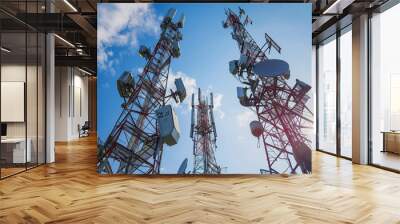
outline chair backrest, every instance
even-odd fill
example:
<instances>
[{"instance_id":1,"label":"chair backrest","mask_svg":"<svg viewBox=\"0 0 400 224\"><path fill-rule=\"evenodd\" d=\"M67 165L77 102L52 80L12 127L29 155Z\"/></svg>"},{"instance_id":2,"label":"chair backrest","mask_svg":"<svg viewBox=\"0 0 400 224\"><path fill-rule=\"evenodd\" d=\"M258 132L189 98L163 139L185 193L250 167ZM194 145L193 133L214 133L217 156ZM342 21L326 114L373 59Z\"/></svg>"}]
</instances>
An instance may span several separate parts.
<instances>
[{"instance_id":1,"label":"chair backrest","mask_svg":"<svg viewBox=\"0 0 400 224\"><path fill-rule=\"evenodd\" d=\"M90 128L90 124L89 121L85 121L84 126L83 124L82 128L86 128L89 129Z\"/></svg>"}]
</instances>

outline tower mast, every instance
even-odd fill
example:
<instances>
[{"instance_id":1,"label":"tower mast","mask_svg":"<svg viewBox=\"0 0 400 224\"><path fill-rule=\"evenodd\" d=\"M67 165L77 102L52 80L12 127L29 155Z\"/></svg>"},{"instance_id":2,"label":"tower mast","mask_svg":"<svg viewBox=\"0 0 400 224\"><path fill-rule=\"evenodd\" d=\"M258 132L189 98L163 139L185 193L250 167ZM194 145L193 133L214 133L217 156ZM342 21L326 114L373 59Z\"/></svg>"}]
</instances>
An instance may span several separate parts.
<instances>
[{"instance_id":1,"label":"tower mast","mask_svg":"<svg viewBox=\"0 0 400 224\"><path fill-rule=\"evenodd\" d=\"M98 164L98 171L103 174L110 174L114 173L123 174L156 174L160 172L160 164L162 157L163 147L164 141L160 131L160 109L165 109L166 103L171 97L178 101L182 101L186 93L184 89L177 89L182 86L181 80L176 80L177 90L169 95L167 95L167 84L171 59L180 57L180 52L179 43L182 39L182 35L181 30L184 24L184 18L183 14L177 22L173 21L176 11L175 9L170 9L162 21L160 38L152 51L145 46L141 46L138 53L146 60L146 64L138 78L137 83L129 72L125 72L119 79L117 83L119 94L123 98L122 111L110 134L103 144L99 148L103 149ZM175 131L174 138L179 137Z\"/></svg>"},{"instance_id":2,"label":"tower mast","mask_svg":"<svg viewBox=\"0 0 400 224\"><path fill-rule=\"evenodd\" d=\"M247 107L256 113L258 120L251 123L252 132L256 137L261 137L266 157L266 169L260 169L262 173L278 174L279 173L311 173L311 150L308 146L311 142L302 131L312 123L312 114L310 109L305 105L310 98L307 94L311 87L298 79L292 88L286 81L290 76L289 67L286 62L279 60L271 60L267 58L267 54L273 49L280 53L281 49L275 41L267 34L265 34L265 43L261 48L246 29L247 25L252 24L252 21L242 8L239 8L239 15L229 9L225 12L227 18L223 23L223 27L232 29L231 35L237 44L241 55L239 60L234 60L229 63L230 71L245 87L237 87L237 93L241 105Z\"/></svg>"},{"instance_id":3,"label":"tower mast","mask_svg":"<svg viewBox=\"0 0 400 224\"><path fill-rule=\"evenodd\" d=\"M199 104L195 105L195 96L196 95L192 94L192 106L191 129L190 137L192 138L193 142L193 151L194 161L193 174L221 174L221 167L217 164L215 156L217 134L216 129L213 112L214 105L213 104L213 95L214 94L210 93L210 103L208 103L208 98L202 96L200 87L198 90L198 103ZM195 113L197 115L195 118Z\"/></svg>"}]
</instances>

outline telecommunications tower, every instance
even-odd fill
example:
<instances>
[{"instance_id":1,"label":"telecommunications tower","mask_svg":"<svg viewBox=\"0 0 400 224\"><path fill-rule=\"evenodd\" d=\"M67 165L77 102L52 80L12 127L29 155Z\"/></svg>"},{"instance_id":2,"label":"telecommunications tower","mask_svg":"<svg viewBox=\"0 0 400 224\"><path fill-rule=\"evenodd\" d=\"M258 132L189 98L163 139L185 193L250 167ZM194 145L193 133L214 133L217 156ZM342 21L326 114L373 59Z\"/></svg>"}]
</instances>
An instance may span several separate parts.
<instances>
[{"instance_id":1,"label":"telecommunications tower","mask_svg":"<svg viewBox=\"0 0 400 224\"><path fill-rule=\"evenodd\" d=\"M210 103L208 103L208 98L201 95L201 91L199 87L198 92L198 103L199 104L195 105L195 96L196 95L192 94L192 106L191 121L190 136L193 141L193 151L194 161L193 174L221 174L221 167L217 163L215 158L216 142L217 135L213 112L213 95L214 94L210 93ZM197 117L196 115L197 110Z\"/></svg>"},{"instance_id":2,"label":"telecommunications tower","mask_svg":"<svg viewBox=\"0 0 400 224\"><path fill-rule=\"evenodd\" d=\"M153 50L144 46L140 46L139 53L146 61L146 65L136 79L130 72L124 72L117 82L118 92L124 101L122 105L122 111L114 127L108 137L103 144L99 142L99 149L103 151L99 154L98 171L102 174L158 174L160 170L160 163L162 158L163 144L173 145L176 144L179 138L179 129L175 113L170 105L166 105L168 100L173 99L178 103L183 101L186 96L186 91L181 79L175 79L176 90L167 94L167 84L171 59L180 57L180 52L179 43L182 39L181 29L183 28L185 18L183 14L177 22L172 21L177 10L171 8L161 22L161 32L160 37Z\"/></svg>"},{"instance_id":3,"label":"telecommunications tower","mask_svg":"<svg viewBox=\"0 0 400 224\"><path fill-rule=\"evenodd\" d=\"M265 44L260 48L246 29L247 24L253 24L251 19L241 7L238 14L229 9L225 11L227 17L223 24L223 28L232 28L231 36L237 42L240 53L240 59L229 62L229 70L245 87L237 87L237 94L240 104L251 109L257 114L258 120L250 123L251 133L257 137L261 137L266 155L267 164L266 168L259 171L262 173L274 174L283 173L311 173L311 150L309 146L310 141L303 132L303 128L308 128L312 122L312 111L305 105L310 98L306 93L312 88L305 83L297 79L292 88L287 82L290 76L289 66L284 60L269 59L266 54L270 52L273 47L279 54L282 50L272 39L268 34L265 34Z\"/></svg>"}]
</instances>

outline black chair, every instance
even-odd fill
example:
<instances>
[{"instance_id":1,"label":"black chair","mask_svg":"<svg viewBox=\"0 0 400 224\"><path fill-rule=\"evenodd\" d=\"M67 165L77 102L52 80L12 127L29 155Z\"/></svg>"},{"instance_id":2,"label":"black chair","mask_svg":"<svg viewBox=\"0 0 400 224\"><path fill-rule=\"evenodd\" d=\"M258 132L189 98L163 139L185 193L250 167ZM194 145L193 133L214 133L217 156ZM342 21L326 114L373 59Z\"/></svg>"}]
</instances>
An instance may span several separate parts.
<instances>
[{"instance_id":1,"label":"black chair","mask_svg":"<svg viewBox=\"0 0 400 224\"><path fill-rule=\"evenodd\" d=\"M89 121L85 121L84 125L81 128L79 124L78 126L79 138L84 137L90 136L89 135L90 125Z\"/></svg>"}]
</instances>

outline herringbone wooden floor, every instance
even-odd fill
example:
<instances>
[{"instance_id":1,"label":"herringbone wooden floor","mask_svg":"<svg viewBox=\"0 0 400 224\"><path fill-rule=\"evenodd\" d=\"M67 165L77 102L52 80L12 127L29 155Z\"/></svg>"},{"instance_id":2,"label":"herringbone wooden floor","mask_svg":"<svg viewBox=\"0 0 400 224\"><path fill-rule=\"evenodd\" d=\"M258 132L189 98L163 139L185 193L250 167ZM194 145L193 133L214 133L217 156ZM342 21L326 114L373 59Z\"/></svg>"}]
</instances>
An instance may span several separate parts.
<instances>
[{"instance_id":1,"label":"herringbone wooden floor","mask_svg":"<svg viewBox=\"0 0 400 224\"><path fill-rule=\"evenodd\" d=\"M96 144L94 136L80 141L57 145L57 163L40 167L7 179L0 181L0 223L174 223L309 223L400 223L400 175L375 168L366 166L352 165L350 161L336 158L316 151L313 155L313 174L305 176L237 176L215 177L148 177L114 176L100 177L96 172Z\"/></svg>"}]
</instances>

